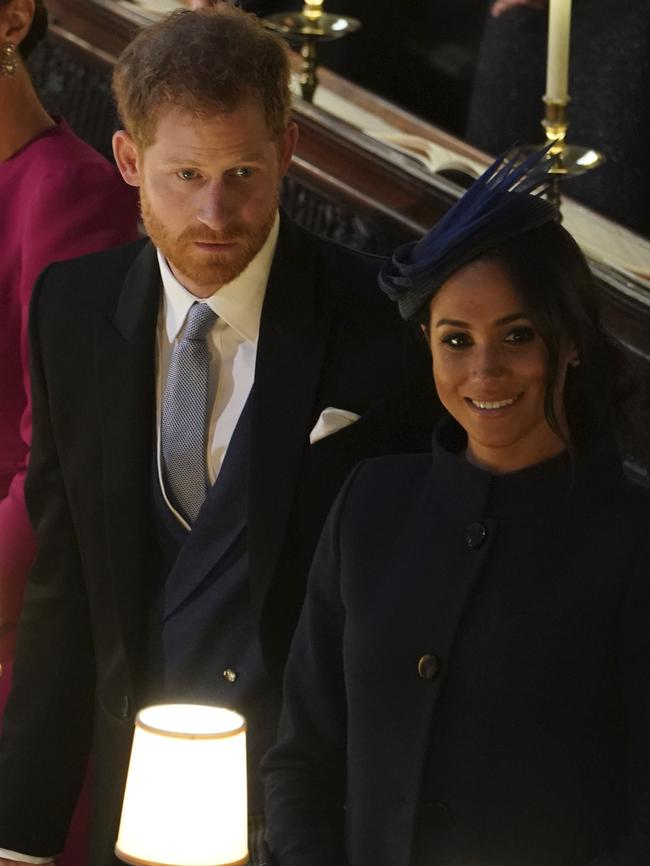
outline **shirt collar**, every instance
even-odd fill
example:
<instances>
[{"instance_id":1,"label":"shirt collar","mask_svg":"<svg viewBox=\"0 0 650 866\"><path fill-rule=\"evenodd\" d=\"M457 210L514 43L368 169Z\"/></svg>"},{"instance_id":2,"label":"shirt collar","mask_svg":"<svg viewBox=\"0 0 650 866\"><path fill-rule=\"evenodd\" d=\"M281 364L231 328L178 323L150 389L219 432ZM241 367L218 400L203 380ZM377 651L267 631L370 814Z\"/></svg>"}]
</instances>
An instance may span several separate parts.
<instances>
[{"instance_id":1,"label":"shirt collar","mask_svg":"<svg viewBox=\"0 0 650 866\"><path fill-rule=\"evenodd\" d=\"M278 236L280 219L277 213L275 221L263 246L243 271L234 279L205 300L212 310L241 336L245 341L256 342L258 338L262 307ZM183 326L190 307L198 299L185 288L174 275L161 251L156 250L162 279L165 328L169 341L173 342L178 336Z\"/></svg>"}]
</instances>

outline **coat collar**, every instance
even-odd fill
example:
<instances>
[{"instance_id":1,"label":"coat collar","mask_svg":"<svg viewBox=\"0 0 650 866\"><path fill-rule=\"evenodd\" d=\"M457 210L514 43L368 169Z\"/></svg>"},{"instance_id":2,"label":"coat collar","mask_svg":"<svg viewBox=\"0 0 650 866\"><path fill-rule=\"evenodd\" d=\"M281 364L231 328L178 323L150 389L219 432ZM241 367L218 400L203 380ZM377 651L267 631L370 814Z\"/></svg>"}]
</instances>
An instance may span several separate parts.
<instances>
[{"instance_id":1,"label":"coat collar","mask_svg":"<svg viewBox=\"0 0 650 866\"><path fill-rule=\"evenodd\" d=\"M556 456L514 472L495 474L467 462L463 456L467 442L466 433L454 419L448 416L438 422L433 435L432 452L433 468L437 483L448 492L448 503L457 503L463 508L469 501L482 500L495 516L519 515L523 512L539 512L544 503L560 503L575 495L586 495L605 479L620 481L622 477L621 459L613 437L604 437L580 451L566 450Z\"/></svg>"},{"instance_id":2,"label":"coat collar","mask_svg":"<svg viewBox=\"0 0 650 866\"><path fill-rule=\"evenodd\" d=\"M145 241L126 275L112 321L114 328L126 340L131 340L138 332L140 327L149 328L153 320L154 330L157 318L160 293L160 274L157 261L156 249L150 241Z\"/></svg>"}]
</instances>

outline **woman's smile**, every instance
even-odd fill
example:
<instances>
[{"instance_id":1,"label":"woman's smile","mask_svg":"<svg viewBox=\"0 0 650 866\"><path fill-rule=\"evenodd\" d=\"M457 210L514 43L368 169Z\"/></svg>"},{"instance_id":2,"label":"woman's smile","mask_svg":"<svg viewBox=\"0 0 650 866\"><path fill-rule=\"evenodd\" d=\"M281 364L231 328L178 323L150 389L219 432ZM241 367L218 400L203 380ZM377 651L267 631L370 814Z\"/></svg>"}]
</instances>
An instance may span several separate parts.
<instances>
[{"instance_id":1,"label":"woman's smile","mask_svg":"<svg viewBox=\"0 0 650 866\"><path fill-rule=\"evenodd\" d=\"M564 450L565 442L549 424L546 415L547 391L550 374L547 348L509 275L498 262L487 259L479 259L459 269L444 284L431 300L429 333L435 383L441 402L467 433L467 459L494 472L510 472L539 462ZM557 417L562 419L562 393L567 361L565 356L555 399Z\"/></svg>"},{"instance_id":2,"label":"woman's smile","mask_svg":"<svg viewBox=\"0 0 650 866\"><path fill-rule=\"evenodd\" d=\"M476 409L483 412L488 412L492 413L498 410L505 409L514 405L522 395L521 393L512 397L501 399L477 399L469 397L464 399Z\"/></svg>"}]
</instances>

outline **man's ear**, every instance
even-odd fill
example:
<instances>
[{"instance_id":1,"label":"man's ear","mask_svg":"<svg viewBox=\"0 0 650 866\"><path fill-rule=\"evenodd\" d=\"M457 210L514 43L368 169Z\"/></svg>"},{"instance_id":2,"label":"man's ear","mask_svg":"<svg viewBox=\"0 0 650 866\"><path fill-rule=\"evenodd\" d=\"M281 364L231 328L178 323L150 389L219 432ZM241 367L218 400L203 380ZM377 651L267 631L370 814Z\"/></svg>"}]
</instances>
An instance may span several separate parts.
<instances>
[{"instance_id":1,"label":"man's ear","mask_svg":"<svg viewBox=\"0 0 650 866\"><path fill-rule=\"evenodd\" d=\"M292 120L288 125L286 129L282 134L278 142L279 150L279 167L281 176L284 176L288 170L292 158L296 149L298 138L298 125Z\"/></svg>"},{"instance_id":2,"label":"man's ear","mask_svg":"<svg viewBox=\"0 0 650 866\"><path fill-rule=\"evenodd\" d=\"M18 45L24 40L30 28L35 12L35 4L34 0L14 0L8 6L3 9L3 13L0 19L0 42Z\"/></svg>"},{"instance_id":3,"label":"man's ear","mask_svg":"<svg viewBox=\"0 0 650 866\"><path fill-rule=\"evenodd\" d=\"M129 133L124 130L119 130L114 133L112 141L113 151L117 166L124 180L127 184L135 187L140 187L142 181L141 174L142 168L140 155L136 145Z\"/></svg>"}]
</instances>

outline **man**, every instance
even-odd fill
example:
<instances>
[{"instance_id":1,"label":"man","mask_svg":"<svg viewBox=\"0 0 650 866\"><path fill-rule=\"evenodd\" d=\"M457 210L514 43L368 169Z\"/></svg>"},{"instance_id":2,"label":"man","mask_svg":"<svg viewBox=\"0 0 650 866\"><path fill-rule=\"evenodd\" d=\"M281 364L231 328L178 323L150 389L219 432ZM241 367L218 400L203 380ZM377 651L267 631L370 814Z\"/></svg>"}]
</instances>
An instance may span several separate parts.
<instances>
[{"instance_id":1,"label":"man","mask_svg":"<svg viewBox=\"0 0 650 866\"><path fill-rule=\"evenodd\" d=\"M279 700L279 680L319 530L333 497L352 466L365 456L421 446L434 404L424 356L374 286L379 260L338 248L277 217L278 186L295 148L297 132L289 117L288 65L284 47L253 18L229 7L177 13L139 35L119 61L113 82L124 127L113 139L117 162L126 181L140 189L142 216L151 241L52 267L38 280L32 312L34 440L27 490L39 546L21 626L14 687L0 744L0 852L10 862L47 862L62 846L87 756L93 748L94 820L91 866L111 865L135 710L158 700L209 702L237 708L249 724L249 799L254 828L260 828L261 795L256 763L274 737Z\"/></svg>"}]
</instances>

